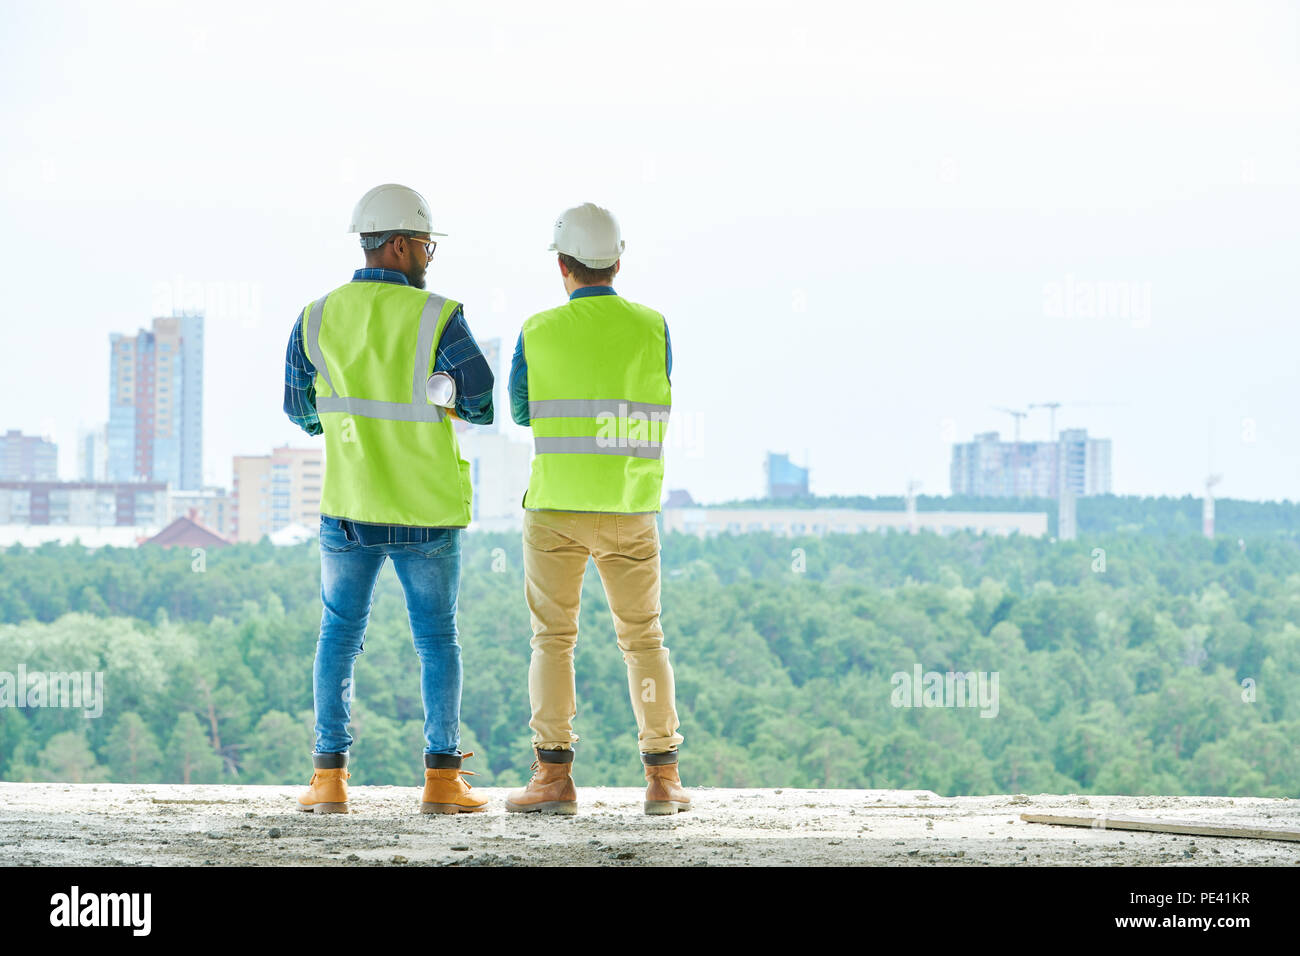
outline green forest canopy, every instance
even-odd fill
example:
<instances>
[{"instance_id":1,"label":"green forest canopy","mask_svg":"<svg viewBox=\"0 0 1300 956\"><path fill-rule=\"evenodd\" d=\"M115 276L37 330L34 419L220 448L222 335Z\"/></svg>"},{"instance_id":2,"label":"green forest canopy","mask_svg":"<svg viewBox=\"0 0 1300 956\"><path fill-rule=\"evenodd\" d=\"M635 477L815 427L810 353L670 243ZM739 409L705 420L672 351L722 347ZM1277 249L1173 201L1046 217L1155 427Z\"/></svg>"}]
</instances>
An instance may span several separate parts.
<instances>
[{"instance_id":1,"label":"green forest canopy","mask_svg":"<svg viewBox=\"0 0 1300 956\"><path fill-rule=\"evenodd\" d=\"M1299 792L1300 546L1291 503L1274 506L1275 515L1220 505L1217 541L1168 526L1174 507L1148 521L1125 500L1085 521L1080 499L1078 540L889 534L790 539L758 534L704 539L664 536L663 622L676 672L684 780L688 786L929 788L943 794L1042 792L1295 796ZM53 545L0 552L0 671L102 671L106 701L100 718L58 708L0 708L0 780L305 783L310 774L312 661L320 619L317 545L277 548L266 542L209 551L200 572L186 549L86 549ZM521 785L530 761L526 675L530 649L518 534L472 533L465 540L459 624L464 663L463 750L475 750L476 785ZM421 704L416 660L399 583L387 566L377 586L364 654L358 660L353 718L352 783L418 785L422 780ZM642 781L625 673L598 578L589 567L578 648L577 783L635 786ZM999 701L995 718L972 707L898 707L891 676L923 671L998 673Z\"/></svg>"}]
</instances>

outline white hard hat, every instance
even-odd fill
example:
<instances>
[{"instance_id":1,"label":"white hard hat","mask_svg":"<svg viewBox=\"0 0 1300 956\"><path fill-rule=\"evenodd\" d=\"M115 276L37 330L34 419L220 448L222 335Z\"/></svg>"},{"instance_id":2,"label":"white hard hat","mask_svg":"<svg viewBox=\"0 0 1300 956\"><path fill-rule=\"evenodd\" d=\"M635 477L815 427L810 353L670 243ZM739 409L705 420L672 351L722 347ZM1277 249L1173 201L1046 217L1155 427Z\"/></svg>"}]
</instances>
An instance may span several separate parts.
<instances>
[{"instance_id":1,"label":"white hard hat","mask_svg":"<svg viewBox=\"0 0 1300 956\"><path fill-rule=\"evenodd\" d=\"M410 231L433 236L445 236L446 234L432 231L431 214L427 203L422 195L408 187L396 184L384 184L371 189L356 203L352 215L349 233L375 233L396 230Z\"/></svg>"},{"instance_id":2,"label":"white hard hat","mask_svg":"<svg viewBox=\"0 0 1300 956\"><path fill-rule=\"evenodd\" d=\"M612 213L591 203L585 203L561 213L554 225L554 240L548 249L571 256L589 268L604 269L614 265L620 258L626 245L621 238L619 225Z\"/></svg>"}]
</instances>

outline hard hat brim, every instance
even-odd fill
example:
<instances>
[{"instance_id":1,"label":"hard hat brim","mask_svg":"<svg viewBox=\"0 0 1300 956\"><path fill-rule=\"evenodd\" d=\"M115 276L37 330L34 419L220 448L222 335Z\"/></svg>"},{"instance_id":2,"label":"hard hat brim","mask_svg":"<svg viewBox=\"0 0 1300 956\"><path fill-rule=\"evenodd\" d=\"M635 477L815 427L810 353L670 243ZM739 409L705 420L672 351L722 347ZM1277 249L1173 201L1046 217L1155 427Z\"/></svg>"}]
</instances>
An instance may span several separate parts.
<instances>
[{"instance_id":1,"label":"hard hat brim","mask_svg":"<svg viewBox=\"0 0 1300 956\"><path fill-rule=\"evenodd\" d=\"M406 231L419 233L424 231L417 227L411 226L404 226L390 227L382 229L376 228L362 228L360 224L353 222L348 231L349 234L363 234L396 231L406 232ZM432 237L445 237L449 234L431 231L426 234Z\"/></svg>"},{"instance_id":2,"label":"hard hat brim","mask_svg":"<svg viewBox=\"0 0 1300 956\"><path fill-rule=\"evenodd\" d=\"M368 234L388 232L413 232L420 233L423 231L415 228L367 229L363 231L355 226L349 230L349 234ZM427 233L430 237L445 237L449 234L431 231Z\"/></svg>"}]
</instances>

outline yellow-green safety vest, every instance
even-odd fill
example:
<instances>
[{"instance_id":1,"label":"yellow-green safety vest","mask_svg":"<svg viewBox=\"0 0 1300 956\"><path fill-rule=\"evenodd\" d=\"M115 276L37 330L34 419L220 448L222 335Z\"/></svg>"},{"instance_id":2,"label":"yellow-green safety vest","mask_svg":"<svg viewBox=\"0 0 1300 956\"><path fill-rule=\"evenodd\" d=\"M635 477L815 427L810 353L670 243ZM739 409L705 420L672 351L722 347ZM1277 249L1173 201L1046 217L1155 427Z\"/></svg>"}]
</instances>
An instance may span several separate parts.
<instances>
[{"instance_id":1,"label":"yellow-green safety vest","mask_svg":"<svg viewBox=\"0 0 1300 956\"><path fill-rule=\"evenodd\" d=\"M316 370L316 407L326 441L325 472L320 508L321 514L364 522L429 527L466 527L470 522L472 494L469 463L461 456L451 417L426 398L426 382L433 369L437 342L459 303L414 287L375 281L351 281L304 308L303 345Z\"/></svg>"},{"instance_id":2,"label":"yellow-green safety vest","mask_svg":"<svg viewBox=\"0 0 1300 956\"><path fill-rule=\"evenodd\" d=\"M672 400L667 370L665 321L660 313L613 294L580 297L527 319L522 329L534 454L530 479L524 502L525 509L628 513L658 512L662 501L663 447Z\"/></svg>"}]
</instances>

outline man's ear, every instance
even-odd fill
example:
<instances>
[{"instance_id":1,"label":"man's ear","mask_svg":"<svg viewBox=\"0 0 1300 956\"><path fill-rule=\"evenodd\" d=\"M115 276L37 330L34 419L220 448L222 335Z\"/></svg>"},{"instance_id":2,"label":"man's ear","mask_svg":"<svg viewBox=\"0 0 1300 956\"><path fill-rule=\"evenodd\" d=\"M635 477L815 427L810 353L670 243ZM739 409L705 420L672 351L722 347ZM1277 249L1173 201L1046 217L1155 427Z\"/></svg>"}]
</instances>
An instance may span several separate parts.
<instances>
[{"instance_id":1,"label":"man's ear","mask_svg":"<svg viewBox=\"0 0 1300 956\"><path fill-rule=\"evenodd\" d=\"M618 274L621 264L621 260L617 260L614 265L614 275Z\"/></svg>"},{"instance_id":2,"label":"man's ear","mask_svg":"<svg viewBox=\"0 0 1300 956\"><path fill-rule=\"evenodd\" d=\"M557 255L557 263L559 267L562 277L568 277L569 273L562 259Z\"/></svg>"}]
</instances>

